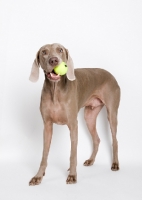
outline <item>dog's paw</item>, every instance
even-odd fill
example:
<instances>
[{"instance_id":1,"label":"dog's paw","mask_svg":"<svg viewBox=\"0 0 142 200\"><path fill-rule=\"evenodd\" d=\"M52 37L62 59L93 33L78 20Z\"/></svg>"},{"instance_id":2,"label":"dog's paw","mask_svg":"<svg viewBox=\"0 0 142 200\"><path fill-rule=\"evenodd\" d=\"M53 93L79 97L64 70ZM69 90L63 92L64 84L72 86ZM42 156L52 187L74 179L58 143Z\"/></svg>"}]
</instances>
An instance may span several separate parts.
<instances>
[{"instance_id":1,"label":"dog's paw","mask_svg":"<svg viewBox=\"0 0 142 200\"><path fill-rule=\"evenodd\" d=\"M111 170L114 171L118 171L119 169L119 164L117 163L112 163Z\"/></svg>"},{"instance_id":2,"label":"dog's paw","mask_svg":"<svg viewBox=\"0 0 142 200\"><path fill-rule=\"evenodd\" d=\"M77 182L77 178L76 175L68 175L66 182L68 184L75 184Z\"/></svg>"},{"instance_id":3,"label":"dog's paw","mask_svg":"<svg viewBox=\"0 0 142 200\"><path fill-rule=\"evenodd\" d=\"M94 161L91 159L89 159L85 161L83 165L85 166L89 166L93 165Z\"/></svg>"},{"instance_id":4,"label":"dog's paw","mask_svg":"<svg viewBox=\"0 0 142 200\"><path fill-rule=\"evenodd\" d=\"M29 186L33 186L38 185L41 183L42 179L42 177L34 177L30 180L29 185Z\"/></svg>"}]
</instances>

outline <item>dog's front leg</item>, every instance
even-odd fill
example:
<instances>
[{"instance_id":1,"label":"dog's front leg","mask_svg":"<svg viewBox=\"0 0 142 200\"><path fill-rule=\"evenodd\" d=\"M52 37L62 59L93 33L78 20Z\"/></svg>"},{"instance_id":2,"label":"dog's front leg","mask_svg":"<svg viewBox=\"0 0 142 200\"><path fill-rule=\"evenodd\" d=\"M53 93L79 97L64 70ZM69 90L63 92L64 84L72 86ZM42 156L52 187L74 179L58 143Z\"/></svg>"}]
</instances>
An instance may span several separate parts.
<instances>
[{"instance_id":1,"label":"dog's front leg","mask_svg":"<svg viewBox=\"0 0 142 200\"><path fill-rule=\"evenodd\" d=\"M41 162L40 167L37 174L33 177L29 183L29 185L37 185L41 183L42 179L45 174L45 170L47 166L47 159L49 151L52 135L53 124L50 122L48 122L44 124L44 129L43 133L44 137L44 142L43 153Z\"/></svg>"},{"instance_id":2,"label":"dog's front leg","mask_svg":"<svg viewBox=\"0 0 142 200\"><path fill-rule=\"evenodd\" d=\"M70 164L70 168L69 171L70 171L66 181L67 184L72 184L77 182L77 173L76 169L77 163L77 151L78 135L78 124L77 119L75 122L69 125L68 126L70 130L71 146Z\"/></svg>"}]
</instances>

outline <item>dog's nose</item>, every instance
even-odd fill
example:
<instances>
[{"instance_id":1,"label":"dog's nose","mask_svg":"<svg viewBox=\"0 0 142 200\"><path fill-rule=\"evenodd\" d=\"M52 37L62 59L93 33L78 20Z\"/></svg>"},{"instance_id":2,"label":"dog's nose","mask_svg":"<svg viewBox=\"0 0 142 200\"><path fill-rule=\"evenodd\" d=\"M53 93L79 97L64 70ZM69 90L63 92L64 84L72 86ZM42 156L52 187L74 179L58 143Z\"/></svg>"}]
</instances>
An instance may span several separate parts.
<instances>
[{"instance_id":1,"label":"dog's nose","mask_svg":"<svg viewBox=\"0 0 142 200\"><path fill-rule=\"evenodd\" d=\"M53 57L49 59L49 63L51 66L55 66L58 65L59 61L60 60L56 57Z\"/></svg>"}]
</instances>

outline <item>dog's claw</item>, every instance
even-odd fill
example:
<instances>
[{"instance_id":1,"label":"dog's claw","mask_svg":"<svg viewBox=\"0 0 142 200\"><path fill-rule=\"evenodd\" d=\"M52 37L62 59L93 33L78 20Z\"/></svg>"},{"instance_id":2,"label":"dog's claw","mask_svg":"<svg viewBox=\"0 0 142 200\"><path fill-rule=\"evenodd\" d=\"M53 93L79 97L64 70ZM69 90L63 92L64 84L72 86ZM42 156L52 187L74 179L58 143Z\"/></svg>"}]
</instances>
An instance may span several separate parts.
<instances>
[{"instance_id":1,"label":"dog's claw","mask_svg":"<svg viewBox=\"0 0 142 200\"><path fill-rule=\"evenodd\" d=\"M29 183L29 186L33 186L38 185L41 183L42 179L41 177L33 177Z\"/></svg>"},{"instance_id":2,"label":"dog's claw","mask_svg":"<svg viewBox=\"0 0 142 200\"><path fill-rule=\"evenodd\" d=\"M113 163L111 167L111 170L114 171L118 171L119 169L119 164L117 163Z\"/></svg>"},{"instance_id":3,"label":"dog's claw","mask_svg":"<svg viewBox=\"0 0 142 200\"><path fill-rule=\"evenodd\" d=\"M75 184L77 181L77 179L75 175L69 175L67 178L66 183L69 184Z\"/></svg>"},{"instance_id":4,"label":"dog's claw","mask_svg":"<svg viewBox=\"0 0 142 200\"><path fill-rule=\"evenodd\" d=\"M89 159L85 161L83 165L85 166L89 166L93 165L94 161L91 159Z\"/></svg>"}]
</instances>

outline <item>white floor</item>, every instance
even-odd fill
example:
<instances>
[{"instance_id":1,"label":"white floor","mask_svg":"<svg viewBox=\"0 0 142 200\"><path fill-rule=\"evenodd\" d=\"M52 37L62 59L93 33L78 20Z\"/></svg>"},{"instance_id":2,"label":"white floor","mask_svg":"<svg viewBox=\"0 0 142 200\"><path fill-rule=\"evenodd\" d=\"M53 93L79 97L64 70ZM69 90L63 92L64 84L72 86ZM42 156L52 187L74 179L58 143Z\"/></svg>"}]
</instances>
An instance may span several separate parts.
<instances>
[{"instance_id":1,"label":"white floor","mask_svg":"<svg viewBox=\"0 0 142 200\"><path fill-rule=\"evenodd\" d=\"M111 172L110 167L104 164L95 163L92 167L84 167L80 162L78 165L78 180L77 184L71 185L67 185L65 182L67 174L65 164L61 164L59 160L58 162L49 165L46 171L46 175L42 182L39 186L28 186L28 182L33 175L35 174L39 164L29 163L16 163L12 162L6 163L0 163L0 200L33 200L31 199L38 200L50 199L48 200L57 199L68 200L72 199L77 200L93 199L100 200L121 200L125 199L132 200L142 200L142 170L140 166L133 164L129 163L125 165L121 166L121 170L117 172Z\"/></svg>"}]
</instances>

